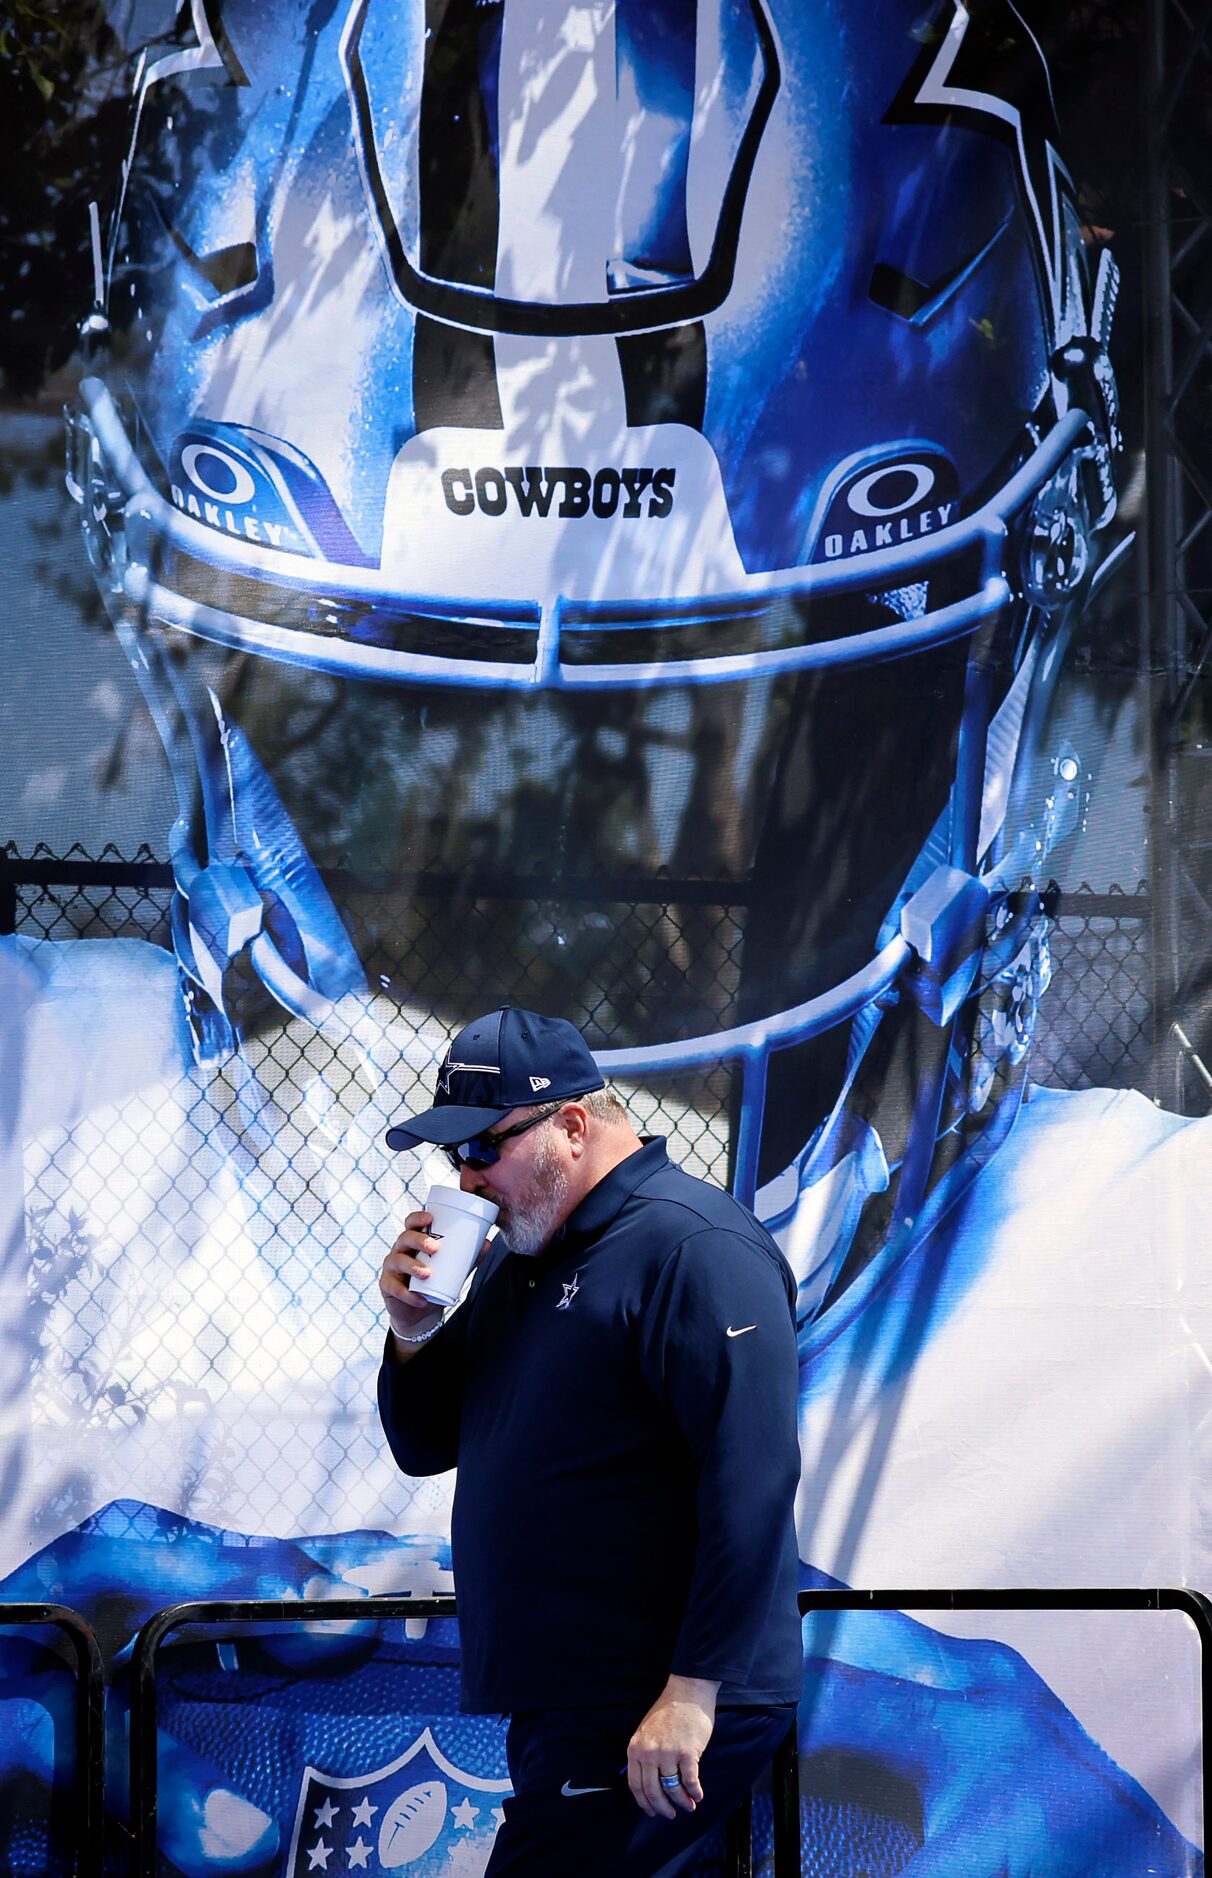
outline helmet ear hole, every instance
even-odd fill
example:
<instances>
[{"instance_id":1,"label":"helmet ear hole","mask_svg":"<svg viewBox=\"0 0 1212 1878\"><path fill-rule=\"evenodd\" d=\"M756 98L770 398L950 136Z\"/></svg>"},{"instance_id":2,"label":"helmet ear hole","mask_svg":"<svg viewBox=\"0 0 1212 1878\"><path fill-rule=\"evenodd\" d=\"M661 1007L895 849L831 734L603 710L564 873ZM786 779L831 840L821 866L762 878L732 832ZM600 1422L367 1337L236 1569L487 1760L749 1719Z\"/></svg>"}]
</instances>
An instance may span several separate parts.
<instances>
[{"instance_id":1,"label":"helmet ear hole","mask_svg":"<svg viewBox=\"0 0 1212 1878\"><path fill-rule=\"evenodd\" d=\"M1023 584L1030 599L1048 611L1068 600L1077 592L1090 570L1092 557L1088 513L1082 479L1080 456L1076 452L1039 491L1029 514L1022 559Z\"/></svg>"}]
</instances>

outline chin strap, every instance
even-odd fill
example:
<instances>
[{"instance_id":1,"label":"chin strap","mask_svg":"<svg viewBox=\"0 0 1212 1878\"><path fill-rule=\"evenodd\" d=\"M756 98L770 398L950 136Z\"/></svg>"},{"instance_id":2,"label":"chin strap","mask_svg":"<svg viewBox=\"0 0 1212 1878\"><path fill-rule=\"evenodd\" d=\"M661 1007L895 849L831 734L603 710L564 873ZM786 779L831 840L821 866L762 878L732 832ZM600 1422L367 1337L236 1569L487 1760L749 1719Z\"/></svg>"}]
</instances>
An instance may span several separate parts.
<instances>
[{"instance_id":1,"label":"chin strap","mask_svg":"<svg viewBox=\"0 0 1212 1878\"><path fill-rule=\"evenodd\" d=\"M202 1060L217 1061L235 1048L235 1029L225 1002L224 977L242 954L271 995L291 1015L320 1025L345 995L367 989L362 965L320 877L246 734L228 718L214 692L209 693L214 725L193 739L201 766L210 861L200 866L185 821L176 823L170 843L177 891L172 916L174 949L190 989L189 1003Z\"/></svg>"}]
</instances>

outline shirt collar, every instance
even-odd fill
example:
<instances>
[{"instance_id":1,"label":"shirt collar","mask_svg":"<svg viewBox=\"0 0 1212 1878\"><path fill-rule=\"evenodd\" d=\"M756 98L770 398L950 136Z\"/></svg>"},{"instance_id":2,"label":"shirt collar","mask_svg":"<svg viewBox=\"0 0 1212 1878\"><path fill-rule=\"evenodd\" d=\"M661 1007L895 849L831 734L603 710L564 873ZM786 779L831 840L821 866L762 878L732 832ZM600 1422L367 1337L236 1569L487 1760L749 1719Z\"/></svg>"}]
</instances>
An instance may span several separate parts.
<instances>
[{"instance_id":1,"label":"shirt collar","mask_svg":"<svg viewBox=\"0 0 1212 1878\"><path fill-rule=\"evenodd\" d=\"M652 1174L668 1164L665 1137L644 1137L641 1147L618 1164L589 1191L554 1236L542 1255L559 1258L596 1237L611 1223L636 1188Z\"/></svg>"}]
</instances>

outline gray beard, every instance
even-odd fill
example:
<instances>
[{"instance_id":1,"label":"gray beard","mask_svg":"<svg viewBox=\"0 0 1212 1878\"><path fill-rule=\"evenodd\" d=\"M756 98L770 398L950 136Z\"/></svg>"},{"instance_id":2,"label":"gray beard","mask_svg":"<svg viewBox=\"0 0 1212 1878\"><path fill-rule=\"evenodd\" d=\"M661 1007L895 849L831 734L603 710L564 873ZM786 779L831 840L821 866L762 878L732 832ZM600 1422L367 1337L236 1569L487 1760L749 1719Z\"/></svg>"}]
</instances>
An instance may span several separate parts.
<instances>
[{"instance_id":1,"label":"gray beard","mask_svg":"<svg viewBox=\"0 0 1212 1878\"><path fill-rule=\"evenodd\" d=\"M533 1168L533 1184L525 1197L502 1208L501 1230L511 1252L524 1256L536 1256L544 1249L562 1217L569 1197L570 1183L552 1137L539 1129Z\"/></svg>"}]
</instances>

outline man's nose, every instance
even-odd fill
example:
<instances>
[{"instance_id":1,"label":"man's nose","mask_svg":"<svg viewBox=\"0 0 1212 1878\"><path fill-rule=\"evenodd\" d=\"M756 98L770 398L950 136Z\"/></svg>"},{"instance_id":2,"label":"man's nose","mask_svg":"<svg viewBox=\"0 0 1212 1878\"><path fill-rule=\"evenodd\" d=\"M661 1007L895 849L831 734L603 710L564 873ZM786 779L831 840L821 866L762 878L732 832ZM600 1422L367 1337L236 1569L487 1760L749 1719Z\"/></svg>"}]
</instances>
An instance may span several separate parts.
<instances>
[{"instance_id":1,"label":"man's nose","mask_svg":"<svg viewBox=\"0 0 1212 1878\"><path fill-rule=\"evenodd\" d=\"M463 1163L460 1168L459 1184L462 1191L470 1193L477 1193L483 1185L483 1170L475 1170L466 1163Z\"/></svg>"}]
</instances>

